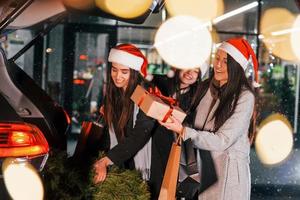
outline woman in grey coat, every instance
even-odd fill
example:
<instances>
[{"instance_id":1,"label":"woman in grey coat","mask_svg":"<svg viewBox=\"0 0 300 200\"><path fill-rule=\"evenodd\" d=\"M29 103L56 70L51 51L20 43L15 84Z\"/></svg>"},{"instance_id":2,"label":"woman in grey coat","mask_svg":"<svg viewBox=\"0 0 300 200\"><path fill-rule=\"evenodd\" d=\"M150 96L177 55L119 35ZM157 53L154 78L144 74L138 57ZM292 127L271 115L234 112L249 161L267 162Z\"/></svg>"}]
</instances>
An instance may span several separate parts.
<instances>
[{"instance_id":1,"label":"woman in grey coat","mask_svg":"<svg viewBox=\"0 0 300 200\"><path fill-rule=\"evenodd\" d=\"M222 43L217 52L213 64L214 69L211 78L208 80L207 87L203 90L205 93L196 110L196 115L193 128L183 126L176 118L171 117L172 123L160 123L167 128L182 135L184 140L191 138L195 148L203 149L211 151L218 177L218 181L198 196L202 200L208 199L211 200L250 200L250 188L251 184L250 175L249 163L250 143L248 134L255 103L255 96L251 85L246 78L244 71L251 63L253 67L254 74L253 84L257 87L257 70L258 64L254 53L251 47L245 39L231 39Z\"/></svg>"}]
</instances>

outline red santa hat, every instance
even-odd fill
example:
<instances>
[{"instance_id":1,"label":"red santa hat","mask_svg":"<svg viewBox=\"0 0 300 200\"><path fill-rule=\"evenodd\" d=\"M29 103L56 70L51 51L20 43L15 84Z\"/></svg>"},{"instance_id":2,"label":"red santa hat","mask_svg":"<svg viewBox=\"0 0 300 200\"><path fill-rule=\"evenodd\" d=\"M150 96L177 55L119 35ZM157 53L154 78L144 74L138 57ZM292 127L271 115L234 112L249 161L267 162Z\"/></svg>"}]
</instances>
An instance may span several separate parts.
<instances>
[{"instance_id":1,"label":"red santa hat","mask_svg":"<svg viewBox=\"0 0 300 200\"><path fill-rule=\"evenodd\" d=\"M131 44L121 44L111 49L109 54L108 61L110 62L114 62L128 67L134 70L139 71L145 78L147 74L147 70L148 62L146 58L138 48Z\"/></svg>"},{"instance_id":2,"label":"red santa hat","mask_svg":"<svg viewBox=\"0 0 300 200\"><path fill-rule=\"evenodd\" d=\"M253 85L254 87L258 87L260 86L258 82L258 62L256 58L256 56L251 46L245 39L241 38L234 38L226 41L221 44L219 48L229 54L235 61L239 63L241 67L245 70L247 69L249 65L252 66L254 74L253 79Z\"/></svg>"}]
</instances>

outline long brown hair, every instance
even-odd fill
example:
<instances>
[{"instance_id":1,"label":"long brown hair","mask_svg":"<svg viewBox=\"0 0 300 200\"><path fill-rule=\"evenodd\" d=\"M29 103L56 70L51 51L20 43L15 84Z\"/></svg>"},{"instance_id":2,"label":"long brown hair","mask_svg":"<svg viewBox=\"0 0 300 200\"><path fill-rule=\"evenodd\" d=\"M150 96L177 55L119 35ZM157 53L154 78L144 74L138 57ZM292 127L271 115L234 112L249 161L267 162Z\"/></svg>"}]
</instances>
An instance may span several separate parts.
<instances>
[{"instance_id":1,"label":"long brown hair","mask_svg":"<svg viewBox=\"0 0 300 200\"><path fill-rule=\"evenodd\" d=\"M133 112L134 104L131 100L130 97L136 87L143 79L139 73L140 72L130 69L130 73L128 85L125 91L121 88L117 88L114 83L111 77L111 63L108 68L107 75L108 79L107 88L106 94L104 100L104 118L107 124L111 127L113 126L116 134L117 138L122 140L125 135L125 129L128 122L131 117Z\"/></svg>"},{"instance_id":2,"label":"long brown hair","mask_svg":"<svg viewBox=\"0 0 300 200\"><path fill-rule=\"evenodd\" d=\"M214 126L215 131L219 129L225 122L226 120L232 116L236 108L240 95L241 94L243 90L248 90L255 96L254 90L253 89L248 79L247 79L244 71L240 64L235 61L228 53L227 55L227 61L228 81L223 87L222 85L220 96L220 102L214 114L215 122L215 128ZM252 138L253 130L249 130L249 138ZM250 129L254 129L252 122L250 124ZM212 76L209 78L212 79L214 75L212 71Z\"/></svg>"}]
</instances>

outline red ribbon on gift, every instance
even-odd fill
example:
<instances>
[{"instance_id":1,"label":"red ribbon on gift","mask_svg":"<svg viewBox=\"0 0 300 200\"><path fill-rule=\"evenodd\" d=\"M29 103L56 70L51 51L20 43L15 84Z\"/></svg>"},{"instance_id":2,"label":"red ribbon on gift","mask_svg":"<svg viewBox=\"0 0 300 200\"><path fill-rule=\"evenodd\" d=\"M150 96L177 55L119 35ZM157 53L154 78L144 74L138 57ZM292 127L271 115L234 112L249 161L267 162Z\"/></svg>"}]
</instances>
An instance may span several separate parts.
<instances>
[{"instance_id":1,"label":"red ribbon on gift","mask_svg":"<svg viewBox=\"0 0 300 200\"><path fill-rule=\"evenodd\" d=\"M162 121L163 122L165 123L167 120L171 115L174 109L172 105L170 105L170 108L164 117Z\"/></svg>"},{"instance_id":2,"label":"red ribbon on gift","mask_svg":"<svg viewBox=\"0 0 300 200\"><path fill-rule=\"evenodd\" d=\"M161 92L157 87L154 87L154 90L153 88L149 88L149 93L154 95L158 97L163 100L163 101L167 103L171 106L177 105L177 101L171 97L164 96Z\"/></svg>"},{"instance_id":3,"label":"red ribbon on gift","mask_svg":"<svg viewBox=\"0 0 300 200\"><path fill-rule=\"evenodd\" d=\"M174 109L174 105L175 106L177 105L177 101L171 97L167 97L162 94L160 90L156 87L152 88L149 88L149 90L145 92L143 96L140 99L138 103L138 106L140 106L144 100L146 95L150 93L151 94L156 96L161 99L166 103L169 104L170 108L163 118L162 122L166 122L167 120L171 115Z\"/></svg>"}]
</instances>

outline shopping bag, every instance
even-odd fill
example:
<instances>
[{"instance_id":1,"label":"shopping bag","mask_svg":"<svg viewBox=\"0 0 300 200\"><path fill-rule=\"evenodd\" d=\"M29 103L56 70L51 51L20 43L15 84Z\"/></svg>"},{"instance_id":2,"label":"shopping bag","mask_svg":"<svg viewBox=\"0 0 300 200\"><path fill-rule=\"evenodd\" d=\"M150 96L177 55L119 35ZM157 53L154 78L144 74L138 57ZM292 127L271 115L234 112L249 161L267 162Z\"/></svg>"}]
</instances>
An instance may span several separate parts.
<instances>
[{"instance_id":1,"label":"shopping bag","mask_svg":"<svg viewBox=\"0 0 300 200\"><path fill-rule=\"evenodd\" d=\"M97 155L99 150L101 150L99 147L102 142L102 138L104 134L104 126L103 124L99 122L100 118L98 120L93 122L89 121L83 121L81 130L73 156L72 156L74 161L80 162L81 161L85 158L90 157Z\"/></svg>"},{"instance_id":2,"label":"shopping bag","mask_svg":"<svg viewBox=\"0 0 300 200\"><path fill-rule=\"evenodd\" d=\"M177 187L177 196L186 198L191 199L195 197L195 195L199 194L215 183L217 180L217 176L213 160L210 151L197 149L198 150L194 149L191 139L187 139L189 140L184 141L181 146L182 150L180 164L179 177L179 181ZM200 166L198 168L197 159L197 150L198 152L200 161L199 162Z\"/></svg>"},{"instance_id":3,"label":"shopping bag","mask_svg":"<svg viewBox=\"0 0 300 200\"><path fill-rule=\"evenodd\" d=\"M197 164L197 158L196 151L193 147L193 145L191 139L182 142L181 147L181 154L179 170L179 177L177 187L177 197L183 197L191 199L195 196L199 189L200 183L200 175Z\"/></svg>"},{"instance_id":4,"label":"shopping bag","mask_svg":"<svg viewBox=\"0 0 300 200\"><path fill-rule=\"evenodd\" d=\"M178 178L179 164L181 151L181 147L182 137L179 136L177 140L172 145L169 156L164 176L159 196L159 200L175 200L176 191L176 187Z\"/></svg>"}]
</instances>

